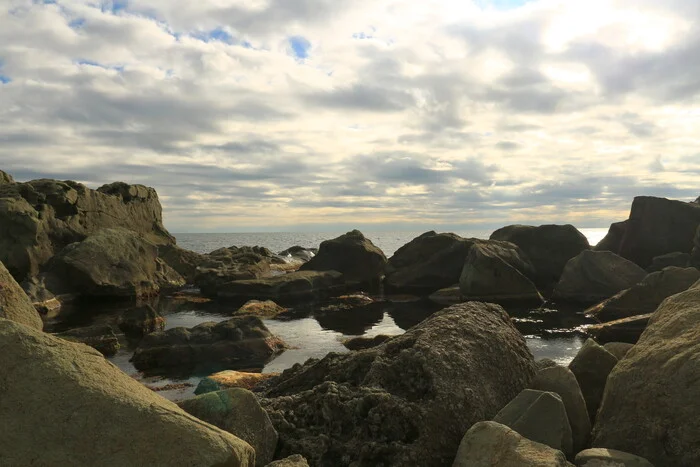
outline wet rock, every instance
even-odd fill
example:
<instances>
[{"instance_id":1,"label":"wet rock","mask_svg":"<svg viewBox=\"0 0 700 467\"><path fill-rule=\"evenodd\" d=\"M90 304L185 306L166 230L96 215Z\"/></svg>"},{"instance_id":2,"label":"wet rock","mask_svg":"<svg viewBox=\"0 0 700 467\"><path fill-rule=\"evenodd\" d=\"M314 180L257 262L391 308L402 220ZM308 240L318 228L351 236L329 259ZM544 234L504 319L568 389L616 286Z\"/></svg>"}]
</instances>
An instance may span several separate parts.
<instances>
[{"instance_id":1,"label":"wet rock","mask_svg":"<svg viewBox=\"0 0 700 467\"><path fill-rule=\"evenodd\" d=\"M264 466L273 460L278 440L278 436L267 414L261 407L255 395L246 389L235 388L201 395L180 403L180 407L190 414L234 435L248 443L255 449L256 457L255 466Z\"/></svg>"},{"instance_id":2,"label":"wet rock","mask_svg":"<svg viewBox=\"0 0 700 467\"><path fill-rule=\"evenodd\" d=\"M14 321L38 330L43 330L43 323L40 316L30 300L14 278L0 261L0 319L6 319Z\"/></svg>"},{"instance_id":3,"label":"wet rock","mask_svg":"<svg viewBox=\"0 0 700 467\"><path fill-rule=\"evenodd\" d=\"M195 390L195 394L198 395L233 388L241 388L251 390L260 383L278 375L278 373L255 373L241 372L233 370L226 370L211 375L202 379Z\"/></svg>"},{"instance_id":4,"label":"wet rock","mask_svg":"<svg viewBox=\"0 0 700 467\"><path fill-rule=\"evenodd\" d=\"M288 261L293 262L305 263L311 260L315 256L319 249L311 248L306 248L299 246L294 246L290 248L283 251L278 254L280 257L284 258Z\"/></svg>"},{"instance_id":5,"label":"wet rock","mask_svg":"<svg viewBox=\"0 0 700 467\"><path fill-rule=\"evenodd\" d=\"M625 356L634 346L634 344L623 342L608 342L603 345L604 348L618 359L618 361L625 357Z\"/></svg>"},{"instance_id":6,"label":"wet rock","mask_svg":"<svg viewBox=\"0 0 700 467\"><path fill-rule=\"evenodd\" d=\"M283 350L285 346L279 338L271 334L259 318L252 316L242 316L218 323L206 322L189 329L180 327L150 334L144 337L131 359L138 370L152 370L156 369L189 372L203 367L214 370L262 368L266 362Z\"/></svg>"},{"instance_id":7,"label":"wet rock","mask_svg":"<svg viewBox=\"0 0 700 467\"><path fill-rule=\"evenodd\" d=\"M642 315L634 316L608 322L601 324L587 326L585 330L587 334L593 337L597 342L605 344L611 342L623 342L631 344L635 344L638 340L646 328L652 313Z\"/></svg>"},{"instance_id":8,"label":"wet rock","mask_svg":"<svg viewBox=\"0 0 700 467\"><path fill-rule=\"evenodd\" d=\"M577 453L574 464L578 467L654 467L650 462L643 458L635 455L611 449L597 448L593 448Z\"/></svg>"},{"instance_id":9,"label":"wet rock","mask_svg":"<svg viewBox=\"0 0 700 467\"><path fill-rule=\"evenodd\" d=\"M668 267L688 268L691 264L691 254L680 252L674 252L663 255L654 257L651 264L647 269L648 272L653 272L660 271Z\"/></svg>"},{"instance_id":10,"label":"wet rock","mask_svg":"<svg viewBox=\"0 0 700 467\"><path fill-rule=\"evenodd\" d=\"M661 271L650 273L642 280L628 289L622 291L612 297L585 311L586 315L592 317L601 322L611 321L654 312L663 300L668 297L686 290L697 281L700 280L700 270L692 268L669 267Z\"/></svg>"},{"instance_id":11,"label":"wet rock","mask_svg":"<svg viewBox=\"0 0 700 467\"><path fill-rule=\"evenodd\" d=\"M322 242L317 255L298 269L302 271L337 271L343 274L346 283L358 286L371 286L378 285L385 272L387 260L383 252L378 248L358 230L354 230L336 238Z\"/></svg>"},{"instance_id":12,"label":"wet rock","mask_svg":"<svg viewBox=\"0 0 700 467\"><path fill-rule=\"evenodd\" d=\"M272 300L278 303L286 304L316 299L334 295L340 295L345 291L345 287L342 274L335 271L298 271L277 276L256 279L231 281L220 286L216 294L218 298L238 300Z\"/></svg>"},{"instance_id":13,"label":"wet rock","mask_svg":"<svg viewBox=\"0 0 700 467\"><path fill-rule=\"evenodd\" d=\"M537 227L524 225L510 225L497 230L489 237L494 240L507 241L518 246L532 263L535 270L534 283L539 287L547 288L557 283L567 262L578 255L583 251L590 248L587 238L572 225L542 225Z\"/></svg>"},{"instance_id":14,"label":"wet rock","mask_svg":"<svg viewBox=\"0 0 700 467\"><path fill-rule=\"evenodd\" d=\"M393 336L382 335L378 335L373 337L357 337L345 340L342 342L345 347L352 351L361 350L372 348L377 346L383 343L391 338Z\"/></svg>"},{"instance_id":15,"label":"wet rock","mask_svg":"<svg viewBox=\"0 0 700 467\"><path fill-rule=\"evenodd\" d=\"M458 284L447 288L441 289L433 293L428 297L432 302L443 305L450 305L462 303L463 301L459 285Z\"/></svg>"},{"instance_id":16,"label":"wet rock","mask_svg":"<svg viewBox=\"0 0 700 467\"><path fill-rule=\"evenodd\" d=\"M163 466L182 465L222 465L253 466L255 453L248 444L230 434L195 418L117 369L98 352L84 345L72 343L7 320L0 319L0 367L4 369L0 380L3 390L0 399L0 418L7 428L0 439L0 464L16 466L35 465L96 465L117 467L135 465Z\"/></svg>"},{"instance_id":17,"label":"wet rock","mask_svg":"<svg viewBox=\"0 0 700 467\"><path fill-rule=\"evenodd\" d=\"M267 465L266 467L309 467L307 461L304 457L297 454L297 455L290 456L286 458L281 460L275 461Z\"/></svg>"},{"instance_id":18,"label":"wet rock","mask_svg":"<svg viewBox=\"0 0 700 467\"><path fill-rule=\"evenodd\" d=\"M484 421L476 424L466 433L460 445L452 467L568 467L573 466L567 460L563 453L548 446L529 440L506 426L492 421Z\"/></svg>"},{"instance_id":19,"label":"wet rock","mask_svg":"<svg viewBox=\"0 0 700 467\"><path fill-rule=\"evenodd\" d=\"M56 334L56 336L69 341L85 344L95 349L107 357L115 355L121 347L119 340L113 329L107 325L96 325L92 326L79 328Z\"/></svg>"},{"instance_id":20,"label":"wet rock","mask_svg":"<svg viewBox=\"0 0 700 467\"><path fill-rule=\"evenodd\" d=\"M646 330L639 341L615 367L609 377L600 411L593 432L593 446L620 450L644 457L655 465L664 466L700 466L700 407L700 361L697 357L700 353L700 282L686 291L666 299L653 315Z\"/></svg>"},{"instance_id":21,"label":"wet rock","mask_svg":"<svg viewBox=\"0 0 700 467\"><path fill-rule=\"evenodd\" d=\"M586 302L597 302L608 298L623 290L628 289L643 279L648 274L641 267L609 251L600 251L584 250L581 254L569 261L564 269L561 279L554 289L553 296L555 300Z\"/></svg>"},{"instance_id":22,"label":"wet rock","mask_svg":"<svg viewBox=\"0 0 700 467\"><path fill-rule=\"evenodd\" d=\"M525 389L509 403L494 417L493 421L509 427L528 439L551 447L562 452L567 456L571 456L573 452L572 443L572 433L565 407L560 396L556 393Z\"/></svg>"},{"instance_id":23,"label":"wet rock","mask_svg":"<svg viewBox=\"0 0 700 467\"><path fill-rule=\"evenodd\" d=\"M408 331L374 348L345 354L330 354L321 360L312 360L284 372L266 392L262 401L280 435L278 457L298 453L304 455L312 465L403 465L440 466L451 462L463 435L474 422L492 417L530 382L534 374L534 362L522 336L513 326L507 314L498 305L470 302L450 307L437 313Z\"/></svg>"},{"instance_id":24,"label":"wet rock","mask_svg":"<svg viewBox=\"0 0 700 467\"><path fill-rule=\"evenodd\" d=\"M248 314L264 318L273 318L288 311L288 309L281 306L270 300L261 301L257 300L249 300L234 313L240 315Z\"/></svg>"},{"instance_id":25,"label":"wet rock","mask_svg":"<svg viewBox=\"0 0 700 467\"><path fill-rule=\"evenodd\" d=\"M591 339L588 339L581 348L569 366L569 368L575 376L578 382L585 401L591 422L595 421L597 412L600 405L608 376L618 361L616 357Z\"/></svg>"},{"instance_id":26,"label":"wet rock","mask_svg":"<svg viewBox=\"0 0 700 467\"><path fill-rule=\"evenodd\" d=\"M164 317L150 305L143 305L125 312L119 320L118 326L123 333L130 337L135 337L139 338L151 333L164 330L166 322Z\"/></svg>"}]
</instances>

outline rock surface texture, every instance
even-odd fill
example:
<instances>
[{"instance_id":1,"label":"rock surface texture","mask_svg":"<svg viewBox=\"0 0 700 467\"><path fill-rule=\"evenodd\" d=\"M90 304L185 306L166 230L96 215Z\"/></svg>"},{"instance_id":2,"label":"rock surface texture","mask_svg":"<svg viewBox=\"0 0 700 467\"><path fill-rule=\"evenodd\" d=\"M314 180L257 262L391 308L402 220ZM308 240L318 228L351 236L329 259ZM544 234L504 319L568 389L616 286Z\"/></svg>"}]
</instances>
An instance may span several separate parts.
<instances>
[{"instance_id":1,"label":"rock surface texture","mask_svg":"<svg viewBox=\"0 0 700 467\"><path fill-rule=\"evenodd\" d=\"M31 301L13 277L0 261L0 318L11 320L25 325L38 330L43 330L43 323L41 318Z\"/></svg>"},{"instance_id":2,"label":"rock surface texture","mask_svg":"<svg viewBox=\"0 0 700 467\"><path fill-rule=\"evenodd\" d=\"M575 460L576 467L654 467L649 461L641 457L631 454L611 449L597 448L584 450L577 454Z\"/></svg>"},{"instance_id":3,"label":"rock surface texture","mask_svg":"<svg viewBox=\"0 0 700 467\"><path fill-rule=\"evenodd\" d=\"M616 357L601 346L591 339L588 339L581 348L570 364L569 368L575 376L581 389L591 421L595 421L598 409L605 389L608 376L618 361Z\"/></svg>"}]
</instances>

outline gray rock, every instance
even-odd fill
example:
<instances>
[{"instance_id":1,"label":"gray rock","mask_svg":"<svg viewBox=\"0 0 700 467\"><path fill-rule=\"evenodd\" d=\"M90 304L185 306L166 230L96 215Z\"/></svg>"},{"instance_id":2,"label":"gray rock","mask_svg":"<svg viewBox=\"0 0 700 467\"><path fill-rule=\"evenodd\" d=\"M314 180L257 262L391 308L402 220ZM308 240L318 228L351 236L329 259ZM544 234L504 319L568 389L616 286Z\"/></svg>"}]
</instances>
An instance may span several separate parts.
<instances>
[{"instance_id":1,"label":"gray rock","mask_svg":"<svg viewBox=\"0 0 700 467\"><path fill-rule=\"evenodd\" d=\"M604 348L618 359L618 361L625 357L625 356L634 346L634 344L623 342L608 342L603 345Z\"/></svg>"},{"instance_id":2,"label":"gray rock","mask_svg":"<svg viewBox=\"0 0 700 467\"><path fill-rule=\"evenodd\" d=\"M616 253L620 251L620 246L624 237L629 221L624 221L611 224L608 232L604 238L594 247L594 251L610 251Z\"/></svg>"},{"instance_id":3,"label":"gray rock","mask_svg":"<svg viewBox=\"0 0 700 467\"><path fill-rule=\"evenodd\" d=\"M595 421L597 412L600 405L608 376L617 363L617 358L612 354L599 345L593 339L588 339L581 348L569 366L569 368L575 376L578 382L585 401L591 422Z\"/></svg>"},{"instance_id":4,"label":"gray rock","mask_svg":"<svg viewBox=\"0 0 700 467\"><path fill-rule=\"evenodd\" d=\"M548 358L543 358L536 361L536 368L538 372L544 369L558 366L558 364L554 361Z\"/></svg>"},{"instance_id":5,"label":"gray rock","mask_svg":"<svg viewBox=\"0 0 700 467\"><path fill-rule=\"evenodd\" d=\"M458 284L447 288L441 289L433 293L428 297L432 302L443 305L447 305L447 306L464 302L467 300L462 299L462 295Z\"/></svg>"},{"instance_id":6,"label":"gray rock","mask_svg":"<svg viewBox=\"0 0 700 467\"><path fill-rule=\"evenodd\" d=\"M121 331L128 336L139 338L151 333L159 331L163 331L166 323L165 318L156 310L150 305L144 305L129 310L123 313L119 320L118 325Z\"/></svg>"},{"instance_id":7,"label":"gray rock","mask_svg":"<svg viewBox=\"0 0 700 467\"><path fill-rule=\"evenodd\" d=\"M634 316L604 323L596 325L590 325L585 328L585 332L592 337L598 342L603 344L613 342L625 342L631 344L635 344L643 333L647 326L652 313L642 315Z\"/></svg>"},{"instance_id":8,"label":"gray rock","mask_svg":"<svg viewBox=\"0 0 700 467\"><path fill-rule=\"evenodd\" d=\"M509 427L528 439L551 447L562 452L567 456L571 456L573 452L572 441L572 431L562 399L557 393L527 389L522 392L508 404L494 417L493 421Z\"/></svg>"},{"instance_id":9,"label":"gray rock","mask_svg":"<svg viewBox=\"0 0 700 467\"><path fill-rule=\"evenodd\" d=\"M385 335L379 335L372 337L357 337L345 340L341 343L350 350L362 350L375 347L383 343L391 338L391 336Z\"/></svg>"},{"instance_id":10,"label":"gray rock","mask_svg":"<svg viewBox=\"0 0 700 467\"><path fill-rule=\"evenodd\" d=\"M297 455L290 456L286 458L281 460L275 461L267 465L266 467L309 467L306 459L302 456L297 454Z\"/></svg>"},{"instance_id":11,"label":"gray rock","mask_svg":"<svg viewBox=\"0 0 700 467\"><path fill-rule=\"evenodd\" d=\"M548 446L529 440L506 426L490 421L484 421L475 424L465 435L461 442L452 467L574 467L566 459L563 453Z\"/></svg>"},{"instance_id":12,"label":"gray rock","mask_svg":"<svg viewBox=\"0 0 700 467\"><path fill-rule=\"evenodd\" d=\"M194 416L228 432L245 441L255 449L256 455L255 465L260 467L264 466L273 460L278 440L278 436L267 414L260 405L255 395L246 389L234 388L200 395L192 399L184 401L179 404L182 409Z\"/></svg>"},{"instance_id":13,"label":"gray rock","mask_svg":"<svg viewBox=\"0 0 700 467\"><path fill-rule=\"evenodd\" d=\"M574 464L578 467L655 467L647 460L638 456L624 452L611 449L597 448L593 448L577 453Z\"/></svg>"},{"instance_id":14,"label":"gray rock","mask_svg":"<svg viewBox=\"0 0 700 467\"><path fill-rule=\"evenodd\" d=\"M573 453L578 452L586 447L590 437L591 428L591 424L585 401L577 380L573 373L567 368L559 366L552 367L543 369L538 372L531 387L536 390L553 392L560 396L566 410L567 417L571 428L571 433L573 445ZM523 432L522 434L527 437Z\"/></svg>"},{"instance_id":15,"label":"gray rock","mask_svg":"<svg viewBox=\"0 0 700 467\"><path fill-rule=\"evenodd\" d=\"M600 411L593 432L593 446L615 449L641 456L658 466L700 466L700 384L700 360L698 356L700 352L700 281L686 291L666 299L653 315L646 330L639 341L615 367L609 377Z\"/></svg>"},{"instance_id":16,"label":"gray rock","mask_svg":"<svg viewBox=\"0 0 700 467\"><path fill-rule=\"evenodd\" d=\"M107 357L115 355L121 346L118 338L113 329L107 325L97 325L73 329L60 333L54 335L68 341L81 343L89 346L95 349Z\"/></svg>"},{"instance_id":17,"label":"gray rock","mask_svg":"<svg viewBox=\"0 0 700 467\"><path fill-rule=\"evenodd\" d=\"M199 253L181 248L173 244L167 244L158 246L158 254L161 259L183 277L188 284L194 284L197 268L207 260L206 256Z\"/></svg>"},{"instance_id":18,"label":"gray rock","mask_svg":"<svg viewBox=\"0 0 700 467\"><path fill-rule=\"evenodd\" d=\"M0 319L8 319L39 330L43 330L43 323L39 314L26 294L2 263L0 261Z\"/></svg>"},{"instance_id":19,"label":"gray rock","mask_svg":"<svg viewBox=\"0 0 700 467\"><path fill-rule=\"evenodd\" d=\"M297 302L323 298L344 293L346 289L342 274L336 271L297 271L291 273L257 279L231 281L224 284L217 290L216 297L224 299L231 299L239 301L256 300L271 300L283 304L292 304Z\"/></svg>"},{"instance_id":20,"label":"gray rock","mask_svg":"<svg viewBox=\"0 0 700 467\"><path fill-rule=\"evenodd\" d=\"M15 183L13 177L9 174L1 170L0 171L0 185L5 184L10 184Z\"/></svg>"},{"instance_id":21,"label":"gray rock","mask_svg":"<svg viewBox=\"0 0 700 467\"><path fill-rule=\"evenodd\" d=\"M0 440L0 465L15 466L38 465L94 465L119 467L137 465L159 466L190 465L253 466L255 453L249 445L236 437L193 417L122 372L95 350L84 345L71 343L11 321L0 319L0 385L2 392L0 399L0 418L3 428Z\"/></svg>"},{"instance_id":22,"label":"gray rock","mask_svg":"<svg viewBox=\"0 0 700 467\"><path fill-rule=\"evenodd\" d=\"M681 252L674 252L654 257L651 264L647 269L648 272L653 272L660 271L667 267L676 267L685 268L691 266L691 256L689 253Z\"/></svg>"},{"instance_id":23,"label":"gray rock","mask_svg":"<svg viewBox=\"0 0 700 467\"><path fill-rule=\"evenodd\" d=\"M597 302L608 298L623 290L631 287L642 280L647 274L645 270L628 260L608 251L602 251L584 250L581 254L570 260L565 267L559 282L554 289L553 296L555 300L586 302Z\"/></svg>"}]
</instances>

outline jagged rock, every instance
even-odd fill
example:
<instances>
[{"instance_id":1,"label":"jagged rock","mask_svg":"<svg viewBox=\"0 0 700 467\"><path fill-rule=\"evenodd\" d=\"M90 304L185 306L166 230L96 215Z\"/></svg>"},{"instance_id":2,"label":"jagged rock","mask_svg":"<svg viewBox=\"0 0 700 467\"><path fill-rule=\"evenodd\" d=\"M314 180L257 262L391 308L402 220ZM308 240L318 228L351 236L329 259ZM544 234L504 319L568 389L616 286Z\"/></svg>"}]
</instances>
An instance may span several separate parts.
<instances>
[{"instance_id":1,"label":"jagged rock","mask_svg":"<svg viewBox=\"0 0 700 467\"><path fill-rule=\"evenodd\" d=\"M264 318L273 318L288 311L288 309L281 306L270 300L261 301L257 300L249 300L234 313L240 315L248 314Z\"/></svg>"},{"instance_id":2,"label":"jagged rock","mask_svg":"<svg viewBox=\"0 0 700 467\"><path fill-rule=\"evenodd\" d=\"M639 341L615 367L609 377L600 411L593 432L593 446L616 449L644 457L655 465L664 466L700 466L700 396L700 360L698 356L700 352L700 281L686 291L666 299L653 315L646 330Z\"/></svg>"},{"instance_id":3,"label":"jagged rock","mask_svg":"<svg viewBox=\"0 0 700 467\"><path fill-rule=\"evenodd\" d=\"M608 342L603 345L604 348L618 359L618 361L625 357L625 356L634 346L634 344L623 342Z\"/></svg>"},{"instance_id":4,"label":"jagged rock","mask_svg":"<svg viewBox=\"0 0 700 467\"><path fill-rule=\"evenodd\" d=\"M267 465L266 467L309 467L307 460L303 456L296 454L297 455L290 456L286 458L281 460L275 461Z\"/></svg>"},{"instance_id":5,"label":"jagged rock","mask_svg":"<svg viewBox=\"0 0 700 467\"><path fill-rule=\"evenodd\" d=\"M648 272L653 272L660 271L668 267L674 266L672 267L686 268L691 265L691 255L688 253L678 252L674 252L663 255L657 256L653 258L651 264L647 269Z\"/></svg>"},{"instance_id":6,"label":"jagged rock","mask_svg":"<svg viewBox=\"0 0 700 467\"><path fill-rule=\"evenodd\" d=\"M572 441L572 433L565 407L560 396L556 393L525 389L509 403L494 417L493 421L509 427L528 439L551 447L562 452L569 457L573 454Z\"/></svg>"},{"instance_id":7,"label":"jagged rock","mask_svg":"<svg viewBox=\"0 0 700 467\"><path fill-rule=\"evenodd\" d=\"M621 244L625 234L628 224L628 220L611 224L608 232L604 238L593 248L596 251L604 251L619 252Z\"/></svg>"},{"instance_id":8,"label":"jagged rock","mask_svg":"<svg viewBox=\"0 0 700 467\"><path fill-rule=\"evenodd\" d=\"M156 310L150 305L143 305L125 312L121 317L118 324L122 332L131 337L142 337L148 334L159 331L163 331L166 323L165 318Z\"/></svg>"},{"instance_id":9,"label":"jagged rock","mask_svg":"<svg viewBox=\"0 0 700 467\"><path fill-rule=\"evenodd\" d=\"M517 245L525 254L535 269L534 282L538 287L549 287L558 282L564 268L568 261L590 247L587 238L572 225L545 225L539 226L513 225L507 226L493 232L490 238L494 240L507 241Z\"/></svg>"},{"instance_id":10,"label":"jagged rock","mask_svg":"<svg viewBox=\"0 0 700 467\"><path fill-rule=\"evenodd\" d=\"M576 467L654 467L651 463L644 458L620 451L610 449L598 448L584 450L577 454L575 460Z\"/></svg>"},{"instance_id":11,"label":"jagged rock","mask_svg":"<svg viewBox=\"0 0 700 467\"><path fill-rule=\"evenodd\" d=\"M180 407L190 414L228 432L245 441L255 449L256 457L255 465L260 467L264 466L273 460L278 440L278 436L267 414L261 407L256 397L250 391L239 388L234 388L201 395L180 403Z\"/></svg>"},{"instance_id":12,"label":"jagged rock","mask_svg":"<svg viewBox=\"0 0 700 467\"><path fill-rule=\"evenodd\" d=\"M73 293L89 297L144 297L156 295L162 290L173 290L186 284L183 278L157 257L158 247L133 231L119 228L101 230L81 242L70 244L50 260L46 268L46 285L54 293Z\"/></svg>"},{"instance_id":13,"label":"jagged rock","mask_svg":"<svg viewBox=\"0 0 700 467\"><path fill-rule=\"evenodd\" d=\"M113 329L107 325L96 325L93 326L78 328L56 334L56 336L69 341L81 343L89 346L95 349L107 357L115 355L120 348L120 343L118 338Z\"/></svg>"},{"instance_id":14,"label":"jagged rock","mask_svg":"<svg viewBox=\"0 0 700 467\"><path fill-rule=\"evenodd\" d=\"M220 296L220 291L233 281L253 280L270 275L270 262L262 255L252 252L244 252L239 254L227 254L223 253L217 256L212 254L206 256L206 260L196 269L194 283L200 290L203 295L213 298ZM223 249L230 253L230 249Z\"/></svg>"},{"instance_id":15,"label":"jagged rock","mask_svg":"<svg viewBox=\"0 0 700 467\"><path fill-rule=\"evenodd\" d=\"M599 251L585 250L576 257L571 259L565 267L559 282L554 289L553 298L559 300L585 302L597 302L608 298L623 290L628 289L643 279L647 274L645 270L633 263L609 251Z\"/></svg>"},{"instance_id":16,"label":"jagged rock","mask_svg":"<svg viewBox=\"0 0 700 467\"><path fill-rule=\"evenodd\" d=\"M387 260L383 252L378 248L358 230L354 230L336 238L322 242L317 255L298 269L302 271L337 271L342 273L346 282L353 285L377 285L385 273Z\"/></svg>"},{"instance_id":17,"label":"jagged rock","mask_svg":"<svg viewBox=\"0 0 700 467\"><path fill-rule=\"evenodd\" d=\"M492 240L475 243L470 249L460 277L460 289L463 299L482 301L504 302L513 301L542 301L542 297L535 286L529 278L534 275L534 270L518 247L511 243Z\"/></svg>"},{"instance_id":18,"label":"jagged rock","mask_svg":"<svg viewBox=\"0 0 700 467\"><path fill-rule=\"evenodd\" d=\"M391 338L391 336L383 335L378 335L373 337L357 337L345 340L342 342L344 346L350 350L362 350L372 348L377 346L383 343Z\"/></svg>"},{"instance_id":19,"label":"jagged rock","mask_svg":"<svg viewBox=\"0 0 700 467\"><path fill-rule=\"evenodd\" d=\"M580 451L585 448L589 440L591 429L591 424L585 401L577 380L573 373L567 368L558 365L539 370L531 387L536 390L553 392L559 395L564 405L570 426L574 453ZM530 437L521 432L521 434L533 440L544 442Z\"/></svg>"},{"instance_id":20,"label":"jagged rock","mask_svg":"<svg viewBox=\"0 0 700 467\"><path fill-rule=\"evenodd\" d=\"M43 330L43 323L40 316L30 300L11 274L0 261L0 319L6 319L14 321L39 330Z\"/></svg>"},{"instance_id":21,"label":"jagged rock","mask_svg":"<svg viewBox=\"0 0 700 467\"><path fill-rule=\"evenodd\" d=\"M218 323L206 322L189 329L180 327L150 334L144 337L131 359L138 370L152 370L156 369L186 372L205 367L213 370L262 368L266 362L285 349L284 343L278 338L271 334L259 318L252 316L240 316Z\"/></svg>"},{"instance_id":22,"label":"jagged rock","mask_svg":"<svg viewBox=\"0 0 700 467\"><path fill-rule=\"evenodd\" d=\"M249 445L234 436L195 418L125 374L105 359L102 354L84 345L72 343L7 320L0 319L0 385L3 389L0 399L0 419L4 428L0 441L0 465L15 466L38 465L94 465L118 467L136 465L160 466L187 465L226 465L246 467L254 465L255 453Z\"/></svg>"},{"instance_id":23,"label":"jagged rock","mask_svg":"<svg viewBox=\"0 0 700 467\"><path fill-rule=\"evenodd\" d=\"M534 374L534 362L522 336L514 327L508 316L499 305L469 302L440 311L406 332L374 348L343 354L330 354L321 360L312 360L284 372L266 392L261 401L281 437L277 455L303 454L314 465L401 465L441 466L451 462L462 436L474 422L492 417L530 382Z\"/></svg>"},{"instance_id":24,"label":"jagged rock","mask_svg":"<svg viewBox=\"0 0 700 467\"><path fill-rule=\"evenodd\" d=\"M211 375L202 379L195 390L196 395L228 389L235 388L241 388L251 390L260 383L278 375L278 373L255 373L241 372L233 370L225 370Z\"/></svg>"},{"instance_id":25,"label":"jagged rock","mask_svg":"<svg viewBox=\"0 0 700 467\"><path fill-rule=\"evenodd\" d=\"M616 357L601 346L591 339L588 339L581 348L570 364L569 368L575 376L578 382L585 401L591 422L595 421L597 412L600 405L608 376L618 361Z\"/></svg>"},{"instance_id":26,"label":"jagged rock","mask_svg":"<svg viewBox=\"0 0 700 467\"><path fill-rule=\"evenodd\" d=\"M385 282L385 287L388 292L405 293L415 293L421 295L429 294L437 290L456 284L459 280L469 250L474 243L473 239L466 239L451 233L444 233L438 234L431 230L419 236L397 250L389 260Z\"/></svg>"},{"instance_id":27,"label":"jagged rock","mask_svg":"<svg viewBox=\"0 0 700 467\"><path fill-rule=\"evenodd\" d=\"M546 445L529 440L506 426L492 421L484 421L476 424L466 433L461 443L452 467L574 467L567 460L563 453Z\"/></svg>"},{"instance_id":28,"label":"jagged rock","mask_svg":"<svg viewBox=\"0 0 700 467\"><path fill-rule=\"evenodd\" d=\"M204 263L207 259L205 255L181 248L179 246L171 244L167 244L158 246L158 254L161 259L183 277L187 283L194 284L197 271L197 267Z\"/></svg>"},{"instance_id":29,"label":"jagged rock","mask_svg":"<svg viewBox=\"0 0 700 467\"><path fill-rule=\"evenodd\" d=\"M15 183L13 177L9 174L1 170L0 171L0 185L5 184L10 184Z\"/></svg>"},{"instance_id":30,"label":"jagged rock","mask_svg":"<svg viewBox=\"0 0 700 467\"><path fill-rule=\"evenodd\" d=\"M612 321L601 324L587 326L585 330L587 334L593 337L598 343L622 342L635 344L646 328L649 320L652 315L650 312L649 314L639 315Z\"/></svg>"},{"instance_id":31,"label":"jagged rock","mask_svg":"<svg viewBox=\"0 0 700 467\"><path fill-rule=\"evenodd\" d=\"M601 322L611 321L654 312L663 300L668 297L686 290L697 281L700 280L700 270L693 268L668 267L663 270L648 274L642 281L585 311L586 315L594 318Z\"/></svg>"},{"instance_id":32,"label":"jagged rock","mask_svg":"<svg viewBox=\"0 0 700 467\"><path fill-rule=\"evenodd\" d=\"M56 253L68 245L80 241L104 228L126 228L144 235L151 242L158 245L174 243L174 239L162 225L162 210L155 190L139 185L128 185L121 183L106 185L94 191L76 182L43 179L22 183L0 183L0 225L4 226L0 234L0 259L16 279L20 281L38 274L40 268Z\"/></svg>"}]
</instances>

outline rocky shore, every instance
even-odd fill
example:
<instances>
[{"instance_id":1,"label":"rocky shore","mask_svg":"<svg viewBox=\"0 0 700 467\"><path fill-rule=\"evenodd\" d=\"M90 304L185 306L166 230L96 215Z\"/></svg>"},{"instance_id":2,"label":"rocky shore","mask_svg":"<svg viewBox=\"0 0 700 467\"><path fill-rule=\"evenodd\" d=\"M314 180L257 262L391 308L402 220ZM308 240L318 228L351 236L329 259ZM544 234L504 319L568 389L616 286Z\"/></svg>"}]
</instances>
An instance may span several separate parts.
<instances>
[{"instance_id":1,"label":"rocky shore","mask_svg":"<svg viewBox=\"0 0 700 467\"><path fill-rule=\"evenodd\" d=\"M165 228L157 192L145 186L114 183L94 190L72 181L41 180L19 183L0 170L0 392L0 465L383 466L628 466L700 466L700 265L700 203L645 197L634 198L628 219L611 225L608 235L595 247L573 225L505 226L486 239L466 238L450 233L425 232L388 257L357 229L320 244L317 250L295 246L277 253L258 246L236 245L202 254L182 249ZM426 308L422 318L399 323L406 333L344 340L347 349L291 366L279 374L260 374L263 366L292 347L267 326L273 320L281 326L310 309L318 321L333 320L362 333L364 316L374 319L396 295L421 297L414 306ZM568 365L534 358L523 334L547 326L541 315L590 320L576 331L590 337ZM174 403L120 370L105 358L128 349L133 367L147 374L199 375L196 396ZM178 304L227 310L223 318L189 327L166 327L167 317L149 303L160 297ZM88 323L69 314L77 304L91 315ZM520 307L531 311L524 317L510 311Z\"/></svg>"}]
</instances>

